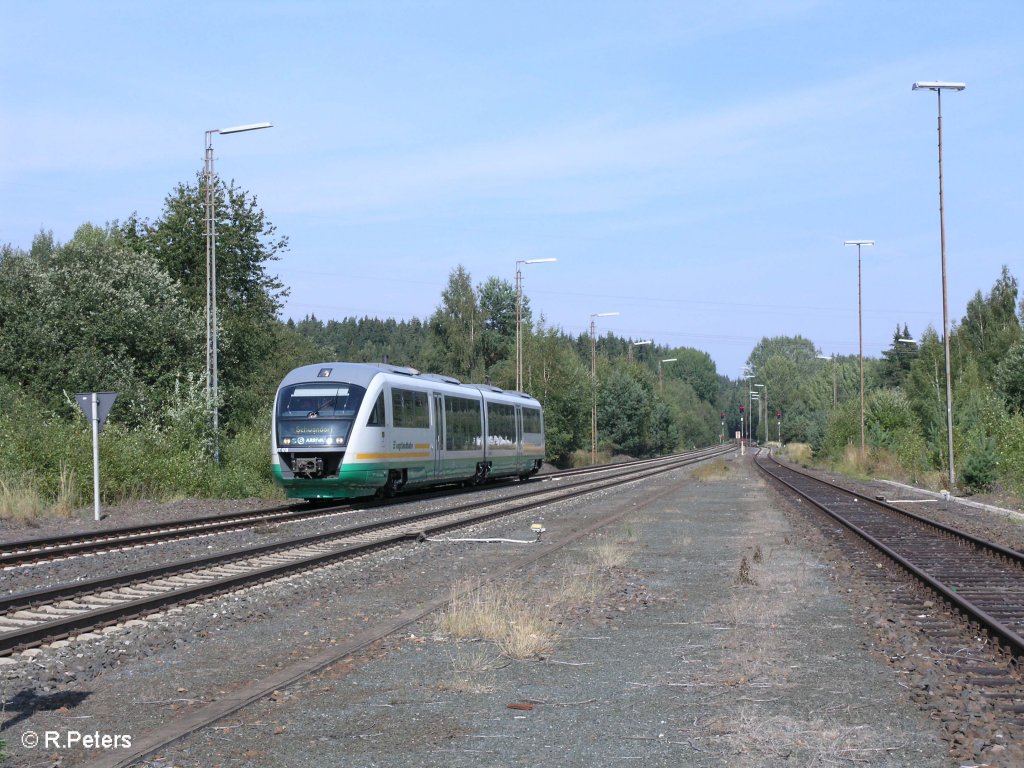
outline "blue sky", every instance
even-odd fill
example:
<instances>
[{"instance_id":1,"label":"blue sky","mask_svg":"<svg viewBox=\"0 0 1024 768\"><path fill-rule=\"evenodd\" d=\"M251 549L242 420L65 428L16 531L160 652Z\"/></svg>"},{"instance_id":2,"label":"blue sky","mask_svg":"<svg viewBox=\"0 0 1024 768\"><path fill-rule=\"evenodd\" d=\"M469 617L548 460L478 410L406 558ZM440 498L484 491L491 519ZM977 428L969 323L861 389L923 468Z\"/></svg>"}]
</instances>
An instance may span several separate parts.
<instances>
[{"instance_id":1,"label":"blue sky","mask_svg":"<svg viewBox=\"0 0 1024 768\"><path fill-rule=\"evenodd\" d=\"M558 263L524 267L524 288L536 313L572 335L587 330L591 313L620 312L598 321L599 331L707 351L724 374L734 378L761 337L803 334L825 354L857 352L857 257L845 239L875 239L877 247L864 249L864 353L875 356L890 344L895 325L942 328L935 95L910 90L915 80L964 81L968 88L943 98L943 138L950 312L958 320L975 291L988 292L1005 264L1024 280L1019 224L1023 222L1024 2L838 2L807 0L712 2L489 2L62 2L0 3L0 242L26 248L41 228L66 241L81 223L158 216L167 193L201 169L205 130L270 120L271 130L214 137L217 172L251 192L291 247L272 268L292 290L283 317L429 317L453 269L461 263L479 284L493 275L513 282L516 260L555 257Z\"/></svg>"}]
</instances>

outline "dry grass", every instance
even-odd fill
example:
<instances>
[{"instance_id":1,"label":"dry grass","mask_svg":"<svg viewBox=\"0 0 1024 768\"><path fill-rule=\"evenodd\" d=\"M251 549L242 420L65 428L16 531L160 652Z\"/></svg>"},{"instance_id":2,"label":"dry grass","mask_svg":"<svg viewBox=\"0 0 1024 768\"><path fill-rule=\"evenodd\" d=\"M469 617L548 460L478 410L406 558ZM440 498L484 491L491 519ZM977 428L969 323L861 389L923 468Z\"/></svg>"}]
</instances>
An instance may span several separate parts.
<instances>
[{"instance_id":1,"label":"dry grass","mask_svg":"<svg viewBox=\"0 0 1024 768\"><path fill-rule=\"evenodd\" d=\"M17 484L0 479L0 517L30 523L35 520L48 517L71 518L78 493L78 485L74 472L62 465L56 499L47 499L31 479L24 479Z\"/></svg>"},{"instance_id":2,"label":"dry grass","mask_svg":"<svg viewBox=\"0 0 1024 768\"><path fill-rule=\"evenodd\" d=\"M494 643L504 655L514 659L533 658L551 649L557 638L552 629L553 624L545 608L537 601L530 600L528 596L509 585L503 587L463 583L453 587L452 601L438 619L438 631L458 639L482 639Z\"/></svg>"},{"instance_id":3,"label":"dry grass","mask_svg":"<svg viewBox=\"0 0 1024 768\"><path fill-rule=\"evenodd\" d=\"M823 720L804 721L782 715L767 717L752 711L710 720L702 727L708 738L735 757L729 764L735 766L759 766L781 764L828 766L876 762L881 755L899 753L905 745L886 744L884 735L867 726L845 726Z\"/></svg>"},{"instance_id":4,"label":"dry grass","mask_svg":"<svg viewBox=\"0 0 1024 768\"><path fill-rule=\"evenodd\" d=\"M563 608L569 608L592 604L606 592L606 585L594 563L575 564L562 575L559 587L554 605Z\"/></svg>"},{"instance_id":5,"label":"dry grass","mask_svg":"<svg viewBox=\"0 0 1024 768\"><path fill-rule=\"evenodd\" d=\"M756 585L757 582L754 580L751 574L751 569L746 557L743 556L740 563L737 577L735 583L741 585Z\"/></svg>"},{"instance_id":6,"label":"dry grass","mask_svg":"<svg viewBox=\"0 0 1024 768\"><path fill-rule=\"evenodd\" d=\"M942 470L936 470L908 469L897 456L886 450L872 447L866 460L865 474L870 477L878 477L891 479L935 491L946 489L948 484L945 474Z\"/></svg>"},{"instance_id":7,"label":"dry grass","mask_svg":"<svg viewBox=\"0 0 1024 768\"><path fill-rule=\"evenodd\" d=\"M452 678L437 684L438 690L460 693L489 693L494 691L493 672L501 667L500 655L494 653L493 646L467 643L459 643L454 646L454 651L448 653L453 674Z\"/></svg>"},{"instance_id":8,"label":"dry grass","mask_svg":"<svg viewBox=\"0 0 1024 768\"><path fill-rule=\"evenodd\" d=\"M640 527L636 524L640 521L625 521L622 525L617 537L619 542L630 545L634 545L639 541L640 535Z\"/></svg>"},{"instance_id":9,"label":"dry grass","mask_svg":"<svg viewBox=\"0 0 1024 768\"><path fill-rule=\"evenodd\" d=\"M715 460L698 466L692 472L692 477L699 482L711 482L726 479L730 470L729 465L722 459L715 459Z\"/></svg>"},{"instance_id":10,"label":"dry grass","mask_svg":"<svg viewBox=\"0 0 1024 768\"><path fill-rule=\"evenodd\" d=\"M42 517L46 507L37 491L31 487L9 485L6 481L0 480L0 517L24 521Z\"/></svg>"},{"instance_id":11,"label":"dry grass","mask_svg":"<svg viewBox=\"0 0 1024 768\"><path fill-rule=\"evenodd\" d=\"M848 445L844 451L843 457L832 468L840 473L864 480L869 480L880 477L898 481L935 491L946 489L948 483L942 470L908 470L900 461L898 457L883 449L869 448L862 456L858 446Z\"/></svg>"},{"instance_id":12,"label":"dry grass","mask_svg":"<svg viewBox=\"0 0 1024 768\"><path fill-rule=\"evenodd\" d=\"M513 659L535 658L549 652L558 640L553 617L568 610L592 604L608 592L612 569L620 568L628 561L629 547L638 540L639 533L635 525L628 523L610 537L600 537L594 546L586 550L584 562L569 563L562 573L557 594L536 595L530 585L521 583L498 585L476 581L459 583L453 586L449 606L438 616L436 628L440 635L457 640L483 640L496 646L501 655ZM470 674L479 671L482 662L472 663L461 657L453 662L453 669Z\"/></svg>"},{"instance_id":13,"label":"dry grass","mask_svg":"<svg viewBox=\"0 0 1024 768\"><path fill-rule=\"evenodd\" d=\"M610 451L599 449L595 455L595 462L591 463L591 452L588 450L577 450L572 452L569 457L569 462L570 468L581 468L591 466L594 464L607 464L613 462L614 456Z\"/></svg>"},{"instance_id":14,"label":"dry grass","mask_svg":"<svg viewBox=\"0 0 1024 768\"><path fill-rule=\"evenodd\" d=\"M789 684L789 670L780 657L783 644L779 633L785 633L788 615L801 609L808 600L827 592L827 585L815 580L806 560L791 557L794 553L768 541L753 539L743 547L738 576L734 580L731 599L719 604L705 615L706 622L732 629L723 638L723 654L718 668L707 673L703 678L705 682L730 686L735 685L780 686Z\"/></svg>"},{"instance_id":15,"label":"dry grass","mask_svg":"<svg viewBox=\"0 0 1024 768\"><path fill-rule=\"evenodd\" d=\"M795 443L788 443L782 450L782 455L793 463L804 465L808 464L812 460L813 454L810 444L793 442Z\"/></svg>"},{"instance_id":16,"label":"dry grass","mask_svg":"<svg viewBox=\"0 0 1024 768\"><path fill-rule=\"evenodd\" d=\"M628 561L628 552L621 542L604 540L598 543L596 547L591 551L590 556L593 562L600 567L608 569L621 567Z\"/></svg>"},{"instance_id":17,"label":"dry grass","mask_svg":"<svg viewBox=\"0 0 1024 768\"><path fill-rule=\"evenodd\" d=\"M64 518L70 518L73 512L74 500L78 498L78 483L74 472L63 463L61 464L57 497L50 509L50 514Z\"/></svg>"}]
</instances>

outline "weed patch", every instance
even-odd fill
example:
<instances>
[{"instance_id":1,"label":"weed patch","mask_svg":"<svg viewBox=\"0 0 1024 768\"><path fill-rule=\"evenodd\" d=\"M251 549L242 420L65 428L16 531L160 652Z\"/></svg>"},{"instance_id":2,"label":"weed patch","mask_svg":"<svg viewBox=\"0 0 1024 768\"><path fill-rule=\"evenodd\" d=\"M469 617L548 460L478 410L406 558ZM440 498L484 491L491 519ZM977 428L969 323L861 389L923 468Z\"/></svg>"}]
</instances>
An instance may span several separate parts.
<instances>
[{"instance_id":1,"label":"weed patch","mask_svg":"<svg viewBox=\"0 0 1024 768\"><path fill-rule=\"evenodd\" d=\"M727 477L730 471L729 465L723 459L716 459L708 463L702 464L694 469L692 473L692 477L699 482L707 482L723 480Z\"/></svg>"},{"instance_id":2,"label":"weed patch","mask_svg":"<svg viewBox=\"0 0 1024 768\"><path fill-rule=\"evenodd\" d=\"M514 659L533 658L551 649L557 637L551 629L553 622L545 609L510 586L480 585L461 583L452 588L452 602L439 618L438 631L457 639L482 639L495 644L504 655Z\"/></svg>"},{"instance_id":3,"label":"weed patch","mask_svg":"<svg viewBox=\"0 0 1024 768\"><path fill-rule=\"evenodd\" d=\"M739 567L739 571L735 583L742 585L756 585L756 583L751 575L751 569L746 557L747 556L743 556Z\"/></svg>"}]
</instances>

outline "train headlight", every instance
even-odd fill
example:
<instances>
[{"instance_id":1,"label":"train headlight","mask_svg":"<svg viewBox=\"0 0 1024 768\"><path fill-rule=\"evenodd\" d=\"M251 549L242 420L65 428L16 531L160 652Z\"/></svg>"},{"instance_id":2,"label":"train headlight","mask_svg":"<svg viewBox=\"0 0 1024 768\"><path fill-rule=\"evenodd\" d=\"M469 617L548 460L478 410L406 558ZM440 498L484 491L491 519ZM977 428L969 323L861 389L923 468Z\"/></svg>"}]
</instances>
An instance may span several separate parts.
<instances>
[{"instance_id":1,"label":"train headlight","mask_svg":"<svg viewBox=\"0 0 1024 768\"><path fill-rule=\"evenodd\" d=\"M344 443L345 439L344 437L336 437L335 440L336 444L340 444L339 445Z\"/></svg>"},{"instance_id":2,"label":"train headlight","mask_svg":"<svg viewBox=\"0 0 1024 768\"><path fill-rule=\"evenodd\" d=\"M284 445L291 445L291 438L283 438L282 443Z\"/></svg>"}]
</instances>

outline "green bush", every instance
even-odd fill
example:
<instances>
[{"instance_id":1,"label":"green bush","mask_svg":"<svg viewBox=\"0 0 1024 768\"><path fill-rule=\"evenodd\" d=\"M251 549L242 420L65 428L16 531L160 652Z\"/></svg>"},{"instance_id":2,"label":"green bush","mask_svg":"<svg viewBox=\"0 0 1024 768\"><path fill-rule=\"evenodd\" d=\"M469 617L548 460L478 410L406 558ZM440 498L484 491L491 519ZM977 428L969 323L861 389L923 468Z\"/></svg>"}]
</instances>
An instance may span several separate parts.
<instances>
[{"instance_id":1,"label":"green bush","mask_svg":"<svg viewBox=\"0 0 1024 768\"><path fill-rule=\"evenodd\" d=\"M283 494L273 483L270 465L270 427L268 418L265 424L258 424L240 431L222 446L220 467L209 475L209 484L204 495L217 498L244 498L248 497L271 498L282 498Z\"/></svg>"},{"instance_id":2,"label":"green bush","mask_svg":"<svg viewBox=\"0 0 1024 768\"><path fill-rule=\"evenodd\" d=\"M203 394L194 381L177 391L173 406L163 414L162 422L129 429L117 420L117 403L99 436L101 499L106 504L144 499L165 501L185 497L216 498L264 497L280 499L280 492L273 486L269 457L269 417L220 441L220 465L210 459L212 444ZM49 411L15 387L0 381L0 400L6 405L0 413L0 517L31 518L54 513L66 514L69 507L90 505L93 497L92 428L69 396L61 413Z\"/></svg>"},{"instance_id":3,"label":"green bush","mask_svg":"<svg viewBox=\"0 0 1024 768\"><path fill-rule=\"evenodd\" d=\"M997 440L998 452L998 463L997 474L1000 482L1007 490L1019 495L1024 495L1024 415L1018 413L1007 418L1000 423Z\"/></svg>"},{"instance_id":4,"label":"green bush","mask_svg":"<svg viewBox=\"0 0 1024 768\"><path fill-rule=\"evenodd\" d=\"M998 460L995 441L990 438L981 438L976 443L973 450L968 454L961 473L960 482L964 489L972 493L985 492L991 490L997 478Z\"/></svg>"},{"instance_id":5,"label":"green bush","mask_svg":"<svg viewBox=\"0 0 1024 768\"><path fill-rule=\"evenodd\" d=\"M859 423L859 401L848 401L830 412L821 447L822 457L837 461L842 458L847 446L855 443L859 445L860 428Z\"/></svg>"}]
</instances>

